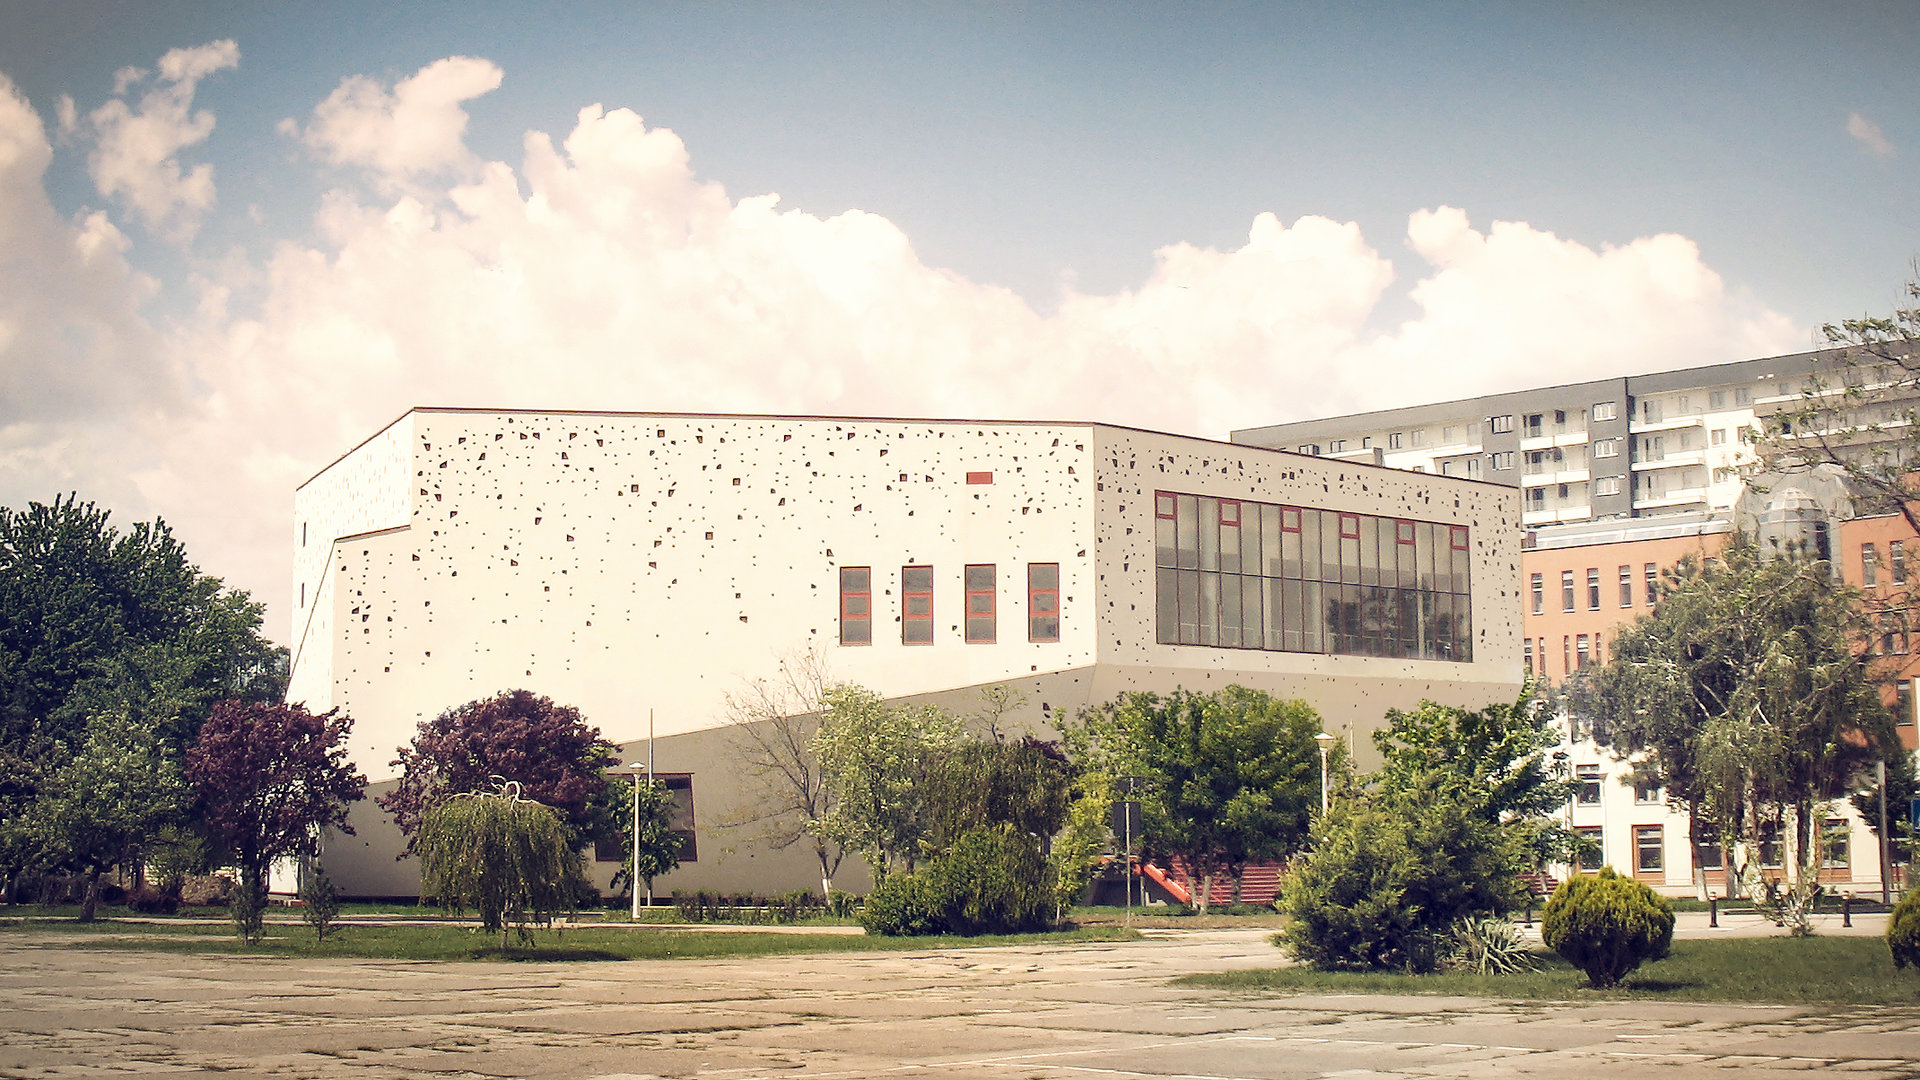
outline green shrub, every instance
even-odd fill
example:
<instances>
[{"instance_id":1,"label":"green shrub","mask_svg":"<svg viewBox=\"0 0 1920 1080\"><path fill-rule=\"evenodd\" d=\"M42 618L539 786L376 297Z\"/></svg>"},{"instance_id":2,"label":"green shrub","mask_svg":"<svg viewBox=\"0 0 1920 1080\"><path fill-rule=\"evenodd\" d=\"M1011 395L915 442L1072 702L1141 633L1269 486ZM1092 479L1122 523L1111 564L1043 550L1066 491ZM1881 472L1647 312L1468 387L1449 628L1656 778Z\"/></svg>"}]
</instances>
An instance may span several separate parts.
<instances>
[{"instance_id":1,"label":"green shrub","mask_svg":"<svg viewBox=\"0 0 1920 1080\"><path fill-rule=\"evenodd\" d=\"M1047 929L1054 907L1049 868L1036 839L1005 825L974 829L962 834L948 852L932 861L925 870L937 910L949 932L965 935L1021 933Z\"/></svg>"},{"instance_id":2,"label":"green shrub","mask_svg":"<svg viewBox=\"0 0 1920 1080\"><path fill-rule=\"evenodd\" d=\"M849 918L854 915L859 905L859 899L853 894L841 890L835 889L830 891L826 899L826 911L832 916L838 918Z\"/></svg>"},{"instance_id":3,"label":"green shrub","mask_svg":"<svg viewBox=\"0 0 1920 1080\"><path fill-rule=\"evenodd\" d=\"M1596 875L1575 875L1563 883L1549 899L1543 911L1542 927L1545 944L1587 975L1593 988L1610 988L1644 962L1666 958L1670 949L1674 919L1670 904L1644 883L1617 875L1611 868L1604 868Z\"/></svg>"},{"instance_id":4,"label":"green shrub","mask_svg":"<svg viewBox=\"0 0 1920 1080\"><path fill-rule=\"evenodd\" d=\"M1896 968L1903 969L1911 964L1920 969L1920 891L1909 891L1894 909L1890 916L1886 938Z\"/></svg>"},{"instance_id":5,"label":"green shrub","mask_svg":"<svg viewBox=\"0 0 1920 1080\"><path fill-rule=\"evenodd\" d=\"M300 887L301 912L303 919L314 929L317 941L323 941L330 931L334 930L341 906L336 887L330 878L316 862L311 868Z\"/></svg>"},{"instance_id":6,"label":"green shrub","mask_svg":"<svg viewBox=\"0 0 1920 1080\"><path fill-rule=\"evenodd\" d=\"M915 872L891 874L868 898L859 919L871 934L908 935L952 933L966 936L1040 931L1048 927L1053 904L1047 863L1033 839L1005 825L970 830L958 839L952 849Z\"/></svg>"},{"instance_id":7,"label":"green shrub","mask_svg":"<svg viewBox=\"0 0 1920 1080\"><path fill-rule=\"evenodd\" d=\"M1280 907L1291 919L1281 942L1295 958L1319 970L1399 970L1421 974L1435 970L1451 952L1460 920L1514 910L1523 895L1515 869L1524 859L1516 833L1477 814L1437 776L1419 778L1407 791L1378 796L1357 796L1341 800L1314 826L1311 855L1294 860L1285 879Z\"/></svg>"},{"instance_id":8,"label":"green shrub","mask_svg":"<svg viewBox=\"0 0 1920 1080\"><path fill-rule=\"evenodd\" d=\"M868 897L858 916L859 921L868 933L889 936L916 936L941 933L946 929L933 901L927 879L919 875L901 872L888 876Z\"/></svg>"}]
</instances>

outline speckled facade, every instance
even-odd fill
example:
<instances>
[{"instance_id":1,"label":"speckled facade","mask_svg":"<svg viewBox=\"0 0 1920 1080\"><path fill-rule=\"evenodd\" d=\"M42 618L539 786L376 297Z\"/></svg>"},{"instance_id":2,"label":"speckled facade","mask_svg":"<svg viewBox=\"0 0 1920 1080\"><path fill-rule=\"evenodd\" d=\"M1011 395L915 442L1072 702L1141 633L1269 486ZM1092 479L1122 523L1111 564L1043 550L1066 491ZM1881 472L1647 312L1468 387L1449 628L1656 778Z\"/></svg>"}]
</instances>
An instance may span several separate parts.
<instances>
[{"instance_id":1,"label":"speckled facade","mask_svg":"<svg viewBox=\"0 0 1920 1080\"><path fill-rule=\"evenodd\" d=\"M721 698L799 650L823 652L833 678L970 710L980 687L1007 683L1027 694L1022 724L1034 727L1128 689L1214 688L1236 682L1307 699L1362 747L1385 711L1430 698L1474 706L1512 697L1520 686L1519 500L1512 488L1103 425L416 409L320 473L297 493L293 699L354 716L353 759L378 781L421 720L467 700L522 686L574 706L636 757L654 716L658 770L692 773L701 860L659 881L660 888L787 889L818 880L801 853L764 851L739 821L740 783L728 770ZM1153 494L1159 489L1466 525L1472 538L1473 661L1410 660L1157 644L1155 629ZM415 887L389 827L363 807L358 838L336 838L329 869L350 893L393 895ZM872 645L840 645L840 567L872 568ZM997 567L995 642L967 643L963 628L963 567ZM933 643L901 642L901 567L933 567ZM1059 564L1059 641L1028 641L1027 567Z\"/></svg>"}]
</instances>

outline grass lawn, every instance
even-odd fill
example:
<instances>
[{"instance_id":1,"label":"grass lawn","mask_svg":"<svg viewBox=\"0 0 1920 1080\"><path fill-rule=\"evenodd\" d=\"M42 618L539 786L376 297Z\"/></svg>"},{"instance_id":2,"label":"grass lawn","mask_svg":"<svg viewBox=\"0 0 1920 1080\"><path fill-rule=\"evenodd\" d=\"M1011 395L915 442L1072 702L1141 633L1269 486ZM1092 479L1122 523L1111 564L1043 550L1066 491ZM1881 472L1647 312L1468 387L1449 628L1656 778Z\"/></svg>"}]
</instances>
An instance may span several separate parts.
<instances>
[{"instance_id":1,"label":"grass lawn","mask_svg":"<svg viewBox=\"0 0 1920 1080\"><path fill-rule=\"evenodd\" d=\"M1191 909L1169 905L1132 908L1130 922L1126 908L1115 906L1085 906L1073 908L1071 915L1073 921L1083 927L1115 927L1129 925L1137 929L1243 929L1282 928L1287 920L1266 905L1245 905L1231 908L1217 907L1204 916Z\"/></svg>"},{"instance_id":2,"label":"grass lawn","mask_svg":"<svg viewBox=\"0 0 1920 1080\"><path fill-rule=\"evenodd\" d=\"M305 924L269 923L263 940L253 945L242 944L229 926L158 922L141 923L0 919L0 942L32 943L36 938L70 947L200 954L305 958L328 957L416 960L602 961L640 959L690 959L833 952L870 952L1017 944L1047 944L1132 939L1138 934L1111 928L1082 929L1057 933L1007 936L895 938L861 936L735 932L663 931L610 927L576 927L560 931L535 931L534 946L499 948L498 937L461 925L343 926L319 943Z\"/></svg>"},{"instance_id":3,"label":"grass lawn","mask_svg":"<svg viewBox=\"0 0 1920 1080\"><path fill-rule=\"evenodd\" d=\"M1322 973L1303 968L1281 968L1186 976L1178 984L1257 994L1412 994L1476 996L1504 1000L1605 1000L1610 999L1892 1005L1920 1005L1920 972L1895 970L1884 940L1878 937L1768 937L1675 941L1668 959L1644 965L1617 988L1601 992L1586 988L1586 977L1553 954L1537 954L1540 971L1503 976L1445 973L1424 976L1363 972Z\"/></svg>"}]
</instances>

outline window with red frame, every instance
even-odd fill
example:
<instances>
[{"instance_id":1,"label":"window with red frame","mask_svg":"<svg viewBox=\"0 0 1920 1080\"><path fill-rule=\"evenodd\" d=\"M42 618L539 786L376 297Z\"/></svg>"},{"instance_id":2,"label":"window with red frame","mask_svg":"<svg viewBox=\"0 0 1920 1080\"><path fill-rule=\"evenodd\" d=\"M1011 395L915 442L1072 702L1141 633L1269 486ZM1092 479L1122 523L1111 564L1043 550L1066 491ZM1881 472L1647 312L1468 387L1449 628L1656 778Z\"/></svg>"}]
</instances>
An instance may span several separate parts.
<instances>
[{"instance_id":1,"label":"window with red frame","mask_svg":"<svg viewBox=\"0 0 1920 1080\"><path fill-rule=\"evenodd\" d=\"M933 643L933 568L929 566L904 566L901 573L902 595L902 643L908 645L929 645Z\"/></svg>"},{"instance_id":2,"label":"window with red frame","mask_svg":"<svg viewBox=\"0 0 1920 1080\"><path fill-rule=\"evenodd\" d=\"M1029 638L1031 642L1056 642L1060 641L1059 563L1033 563L1028 566L1028 592Z\"/></svg>"},{"instance_id":3,"label":"window with red frame","mask_svg":"<svg viewBox=\"0 0 1920 1080\"><path fill-rule=\"evenodd\" d=\"M869 567L843 567L840 571L840 644L845 645L870 645L872 640L871 572Z\"/></svg>"},{"instance_id":4,"label":"window with red frame","mask_svg":"<svg viewBox=\"0 0 1920 1080\"><path fill-rule=\"evenodd\" d=\"M965 566L963 574L965 597L965 642L973 644L990 644L996 641L996 573L994 564L974 564Z\"/></svg>"}]
</instances>

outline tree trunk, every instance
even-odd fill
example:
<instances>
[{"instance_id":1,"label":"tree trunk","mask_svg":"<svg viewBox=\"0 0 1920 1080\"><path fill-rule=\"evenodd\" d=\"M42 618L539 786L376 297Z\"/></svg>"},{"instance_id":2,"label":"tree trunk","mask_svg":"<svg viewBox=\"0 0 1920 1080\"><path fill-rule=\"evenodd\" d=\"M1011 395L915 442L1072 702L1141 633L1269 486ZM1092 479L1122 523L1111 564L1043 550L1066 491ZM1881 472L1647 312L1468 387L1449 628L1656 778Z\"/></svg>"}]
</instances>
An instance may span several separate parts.
<instances>
[{"instance_id":1,"label":"tree trunk","mask_svg":"<svg viewBox=\"0 0 1920 1080\"><path fill-rule=\"evenodd\" d=\"M86 873L81 912L77 921L84 923L92 923L95 919L100 893L100 870L95 867L88 869Z\"/></svg>"}]
</instances>

